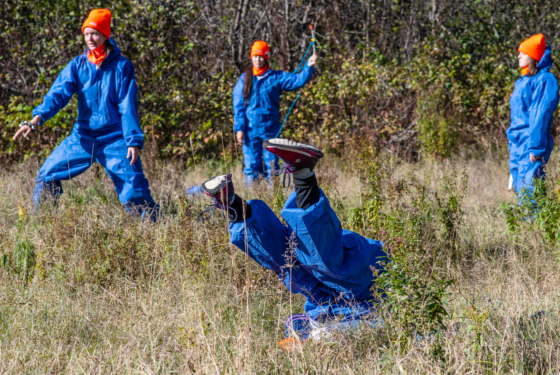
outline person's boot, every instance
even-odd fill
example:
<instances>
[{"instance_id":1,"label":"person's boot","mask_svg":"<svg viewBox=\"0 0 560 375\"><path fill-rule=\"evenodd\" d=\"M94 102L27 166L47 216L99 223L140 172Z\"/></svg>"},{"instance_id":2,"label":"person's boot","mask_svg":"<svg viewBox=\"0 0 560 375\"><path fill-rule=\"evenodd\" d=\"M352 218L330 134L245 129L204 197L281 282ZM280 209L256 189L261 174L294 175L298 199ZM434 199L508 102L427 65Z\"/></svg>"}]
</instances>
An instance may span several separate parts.
<instances>
[{"instance_id":1,"label":"person's boot","mask_svg":"<svg viewBox=\"0 0 560 375\"><path fill-rule=\"evenodd\" d=\"M235 200L234 187L232 181L232 174L213 177L201 184L202 191L213 199L214 203L212 206L200 214L199 217L202 220L206 220L211 217L217 208L222 209L222 214L225 218L224 210L228 212L228 216L234 216L233 220L236 220L237 213L235 209L233 209L231 205Z\"/></svg>"},{"instance_id":2,"label":"person's boot","mask_svg":"<svg viewBox=\"0 0 560 375\"><path fill-rule=\"evenodd\" d=\"M285 139L277 138L273 138L263 142L263 148L272 153L278 156L284 161L285 165L283 169L286 175L287 174L297 173L299 178L305 178L305 173L312 174L313 170L317 163L324 155L319 149L311 145L296 142Z\"/></svg>"}]
</instances>

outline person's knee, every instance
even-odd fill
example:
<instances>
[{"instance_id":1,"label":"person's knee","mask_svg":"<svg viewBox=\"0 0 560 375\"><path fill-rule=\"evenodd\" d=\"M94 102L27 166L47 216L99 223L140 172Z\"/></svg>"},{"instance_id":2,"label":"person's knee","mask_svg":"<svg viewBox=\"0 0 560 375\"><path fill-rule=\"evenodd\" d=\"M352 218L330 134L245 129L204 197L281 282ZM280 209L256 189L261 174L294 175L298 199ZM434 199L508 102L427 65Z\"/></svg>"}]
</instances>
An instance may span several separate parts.
<instances>
[{"instance_id":1,"label":"person's knee","mask_svg":"<svg viewBox=\"0 0 560 375\"><path fill-rule=\"evenodd\" d=\"M255 173L262 173L263 171L262 165L262 161L257 161L256 159L245 156L248 160L246 160L244 164L245 170L246 172Z\"/></svg>"},{"instance_id":2,"label":"person's knee","mask_svg":"<svg viewBox=\"0 0 560 375\"><path fill-rule=\"evenodd\" d=\"M148 189L128 186L124 185L118 195L120 200L124 205L128 207L137 206L143 206L147 205L151 207L155 205L155 204Z\"/></svg>"},{"instance_id":3,"label":"person's knee","mask_svg":"<svg viewBox=\"0 0 560 375\"><path fill-rule=\"evenodd\" d=\"M36 179L36 182L33 193L33 197L34 207L36 211L39 207L44 201L44 200L49 198L54 198L56 204L60 196L63 192L62 185L60 181L53 180L49 181L45 181L43 177L38 175Z\"/></svg>"}]
</instances>

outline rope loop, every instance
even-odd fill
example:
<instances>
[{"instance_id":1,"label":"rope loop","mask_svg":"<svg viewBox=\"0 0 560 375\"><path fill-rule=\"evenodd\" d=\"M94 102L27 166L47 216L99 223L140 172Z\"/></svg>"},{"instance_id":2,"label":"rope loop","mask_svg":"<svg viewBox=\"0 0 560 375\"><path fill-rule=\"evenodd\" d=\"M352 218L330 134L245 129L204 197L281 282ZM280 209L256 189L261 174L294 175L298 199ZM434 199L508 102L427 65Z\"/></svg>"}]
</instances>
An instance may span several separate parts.
<instances>
[{"instance_id":1,"label":"rope loop","mask_svg":"<svg viewBox=\"0 0 560 375\"><path fill-rule=\"evenodd\" d=\"M217 208L221 208L222 216L226 221L226 217L224 207L227 209L231 208L231 206L227 205L224 206L224 204L216 199L217 198L213 198L214 202L214 204L207 206L210 208L208 208L202 212L199 216L199 220L204 221L205 221L211 218L215 212ZM229 221L236 221L237 219L237 211L233 209L234 215L234 219ZM208 211L210 213L206 215L205 215ZM229 217L229 210L228 212L228 219Z\"/></svg>"}]
</instances>

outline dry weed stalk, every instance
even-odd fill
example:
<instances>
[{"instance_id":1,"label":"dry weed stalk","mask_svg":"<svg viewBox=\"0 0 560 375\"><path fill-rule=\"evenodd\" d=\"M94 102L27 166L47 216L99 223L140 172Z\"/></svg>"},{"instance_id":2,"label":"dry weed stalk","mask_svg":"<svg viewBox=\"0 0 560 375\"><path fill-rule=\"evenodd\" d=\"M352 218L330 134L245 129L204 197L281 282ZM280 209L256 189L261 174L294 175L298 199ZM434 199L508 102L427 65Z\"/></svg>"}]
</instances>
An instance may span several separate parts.
<instances>
[{"instance_id":1,"label":"dry weed stalk","mask_svg":"<svg viewBox=\"0 0 560 375\"><path fill-rule=\"evenodd\" d=\"M17 171L0 171L0 253L9 253L16 238L15 224L19 221L17 201L28 213L26 236L40 255L33 280L27 283L6 269L0 271L0 373L294 373L473 373L554 373L560 366L558 302L560 294L557 251L543 241L539 231L510 233L498 208L498 201L508 200L506 162L495 157L484 160L459 160L456 165L469 176L463 219L452 239L459 250L445 270L455 279L446 324L451 327L436 347L427 342L406 348L393 341L391 331L399 328L387 320L385 329L367 329L341 335L334 344L320 343L302 346L301 350L285 353L275 344L284 336L283 320L291 314L303 311L303 297L290 294L272 273L264 271L241 252L229 246L227 229L220 217L203 224L196 220L202 201L183 199L183 189L204 178L200 164L194 177L171 165L152 167L151 186L162 199L164 219L157 225L135 221L122 208L105 175L97 182L89 172L66 184L59 206L46 205L41 212L33 216L31 197L34 173L28 165L21 165ZM350 209L359 205L360 184L350 162L339 163L338 159L327 158L329 176L337 176L328 192L342 221L348 220ZM448 165L425 162L412 165L395 163L393 176L415 175L422 184L426 175L431 176L430 186L435 189L441 176L449 172ZM239 191L246 198L258 197L270 203L283 191L243 189L240 167L232 167ZM554 170L558 164L551 162L548 170Z\"/></svg>"}]
</instances>

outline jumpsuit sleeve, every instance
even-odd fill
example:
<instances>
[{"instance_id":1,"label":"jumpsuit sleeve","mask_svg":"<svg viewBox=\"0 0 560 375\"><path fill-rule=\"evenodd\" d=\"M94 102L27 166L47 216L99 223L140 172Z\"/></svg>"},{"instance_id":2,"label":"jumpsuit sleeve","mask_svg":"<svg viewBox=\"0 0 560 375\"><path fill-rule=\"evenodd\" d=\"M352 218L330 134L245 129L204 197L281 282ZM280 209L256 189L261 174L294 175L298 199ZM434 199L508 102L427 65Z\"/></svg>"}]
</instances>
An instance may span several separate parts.
<instances>
[{"instance_id":1,"label":"jumpsuit sleeve","mask_svg":"<svg viewBox=\"0 0 560 375\"><path fill-rule=\"evenodd\" d=\"M37 115L41 117L43 123L55 116L58 112L66 106L76 91L77 85L77 74L74 60L66 65L58 76L40 105L35 108L32 112L33 117Z\"/></svg>"},{"instance_id":2,"label":"jumpsuit sleeve","mask_svg":"<svg viewBox=\"0 0 560 375\"><path fill-rule=\"evenodd\" d=\"M118 88L118 106L121 117L123 132L123 134L127 147L138 146L141 150L144 145L144 136L138 118L138 101L137 97L138 89L135 77L134 67L130 61L127 61L122 68L120 80Z\"/></svg>"},{"instance_id":3,"label":"jumpsuit sleeve","mask_svg":"<svg viewBox=\"0 0 560 375\"><path fill-rule=\"evenodd\" d=\"M282 91L297 91L305 85L310 82L314 72L314 67L309 67L306 63L301 73L297 74L289 73L284 72L280 82L280 87Z\"/></svg>"},{"instance_id":4,"label":"jumpsuit sleeve","mask_svg":"<svg viewBox=\"0 0 560 375\"><path fill-rule=\"evenodd\" d=\"M233 93L233 99L234 121L234 132L242 131L246 133L247 125L246 111L247 107L244 100L243 95L244 84L243 82L244 78L244 74L242 74L235 87Z\"/></svg>"},{"instance_id":5,"label":"jumpsuit sleeve","mask_svg":"<svg viewBox=\"0 0 560 375\"><path fill-rule=\"evenodd\" d=\"M557 109L559 97L558 85L555 79L547 79L538 83L532 94L532 103L529 114L530 136L529 152L536 157L540 157L544 156L547 150L549 126L552 124L553 113Z\"/></svg>"}]
</instances>

